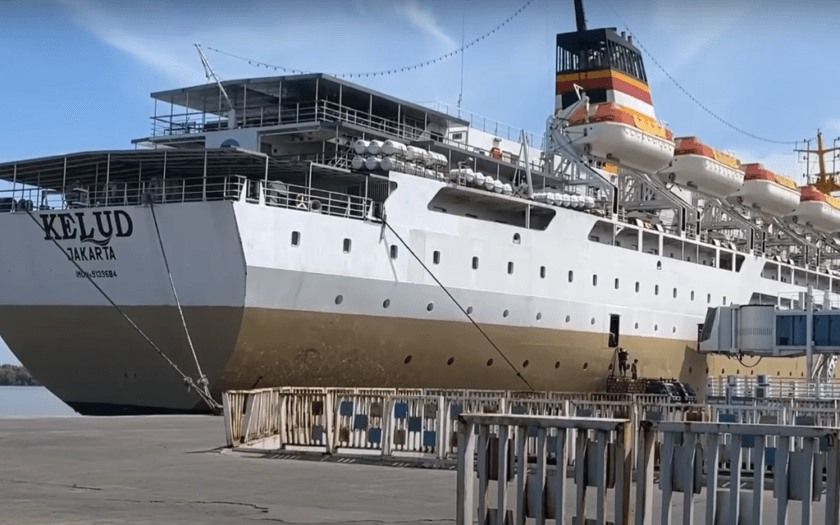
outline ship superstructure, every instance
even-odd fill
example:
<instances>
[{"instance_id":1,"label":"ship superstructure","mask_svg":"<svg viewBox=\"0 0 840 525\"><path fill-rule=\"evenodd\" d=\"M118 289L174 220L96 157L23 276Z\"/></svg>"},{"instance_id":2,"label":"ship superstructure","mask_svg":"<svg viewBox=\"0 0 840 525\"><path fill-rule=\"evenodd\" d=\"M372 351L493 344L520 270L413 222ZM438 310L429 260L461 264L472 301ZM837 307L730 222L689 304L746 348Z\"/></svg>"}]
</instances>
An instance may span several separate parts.
<instances>
[{"instance_id":1,"label":"ship superstructure","mask_svg":"<svg viewBox=\"0 0 840 525\"><path fill-rule=\"evenodd\" d=\"M543 138L454 109L416 105L322 73L238 80L155 93L151 135L135 141L136 150L91 152L1 164L0 178L12 185L0 195L0 239L6 247L0 254L0 334L24 365L54 393L83 413L190 410L203 406L140 331L189 376L206 376L210 392L258 386L352 386L578 390L600 390L613 366L617 346L628 348L647 376L675 376L701 389L709 375L753 372L802 376L801 360L765 359L758 365L696 353L698 328L709 306L758 303L794 307L806 287L840 294L835 227L823 205L833 206L833 198L803 191L762 167L750 167L692 137L677 138L656 119L643 63L630 38L609 29L558 34L556 109ZM795 191L791 211L776 201Z\"/></svg>"}]
</instances>

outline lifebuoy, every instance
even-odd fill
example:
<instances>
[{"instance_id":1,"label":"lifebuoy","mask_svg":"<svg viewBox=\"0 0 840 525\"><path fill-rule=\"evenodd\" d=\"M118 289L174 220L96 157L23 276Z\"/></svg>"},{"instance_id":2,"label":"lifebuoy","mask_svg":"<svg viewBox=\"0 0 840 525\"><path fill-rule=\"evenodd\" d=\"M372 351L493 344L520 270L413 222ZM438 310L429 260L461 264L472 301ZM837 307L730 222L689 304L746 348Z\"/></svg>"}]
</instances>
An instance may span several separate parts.
<instances>
[{"instance_id":1,"label":"lifebuoy","mask_svg":"<svg viewBox=\"0 0 840 525\"><path fill-rule=\"evenodd\" d=\"M309 200L305 194L298 194L296 198L296 206L297 208L306 210L309 209Z\"/></svg>"},{"instance_id":2,"label":"lifebuoy","mask_svg":"<svg viewBox=\"0 0 840 525\"><path fill-rule=\"evenodd\" d=\"M491 148L491 157L494 159L501 159L502 155L500 148L496 147L492 147L494 148Z\"/></svg>"}]
</instances>

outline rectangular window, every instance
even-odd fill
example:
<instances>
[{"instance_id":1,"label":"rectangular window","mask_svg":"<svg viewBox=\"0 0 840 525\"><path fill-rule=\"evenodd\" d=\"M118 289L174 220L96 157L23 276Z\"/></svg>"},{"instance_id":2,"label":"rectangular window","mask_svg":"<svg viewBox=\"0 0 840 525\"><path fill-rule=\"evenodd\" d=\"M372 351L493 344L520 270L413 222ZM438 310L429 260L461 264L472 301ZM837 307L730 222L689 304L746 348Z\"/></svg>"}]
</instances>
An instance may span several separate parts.
<instances>
[{"instance_id":1,"label":"rectangular window","mask_svg":"<svg viewBox=\"0 0 840 525\"><path fill-rule=\"evenodd\" d=\"M597 275L593 274L592 281L593 286L597 286Z\"/></svg>"},{"instance_id":2,"label":"rectangular window","mask_svg":"<svg viewBox=\"0 0 840 525\"><path fill-rule=\"evenodd\" d=\"M440 264L440 252L438 251L434 251L433 254L433 263L436 264Z\"/></svg>"},{"instance_id":3,"label":"rectangular window","mask_svg":"<svg viewBox=\"0 0 840 525\"><path fill-rule=\"evenodd\" d=\"M640 290L640 283L637 281L635 284L635 291L637 294Z\"/></svg>"},{"instance_id":4,"label":"rectangular window","mask_svg":"<svg viewBox=\"0 0 840 525\"><path fill-rule=\"evenodd\" d=\"M351 241L349 238L345 238L343 242L343 252L346 253L350 253L351 249Z\"/></svg>"},{"instance_id":5,"label":"rectangular window","mask_svg":"<svg viewBox=\"0 0 840 525\"><path fill-rule=\"evenodd\" d=\"M540 269L540 278L542 278L544 279L546 275L546 268L545 266L541 266Z\"/></svg>"},{"instance_id":6,"label":"rectangular window","mask_svg":"<svg viewBox=\"0 0 840 525\"><path fill-rule=\"evenodd\" d=\"M300 242L300 233L297 231L293 231L291 235L291 245L294 246L299 246Z\"/></svg>"},{"instance_id":7,"label":"rectangular window","mask_svg":"<svg viewBox=\"0 0 840 525\"><path fill-rule=\"evenodd\" d=\"M614 282L614 285L615 289L619 289L619 280L617 277Z\"/></svg>"},{"instance_id":8,"label":"rectangular window","mask_svg":"<svg viewBox=\"0 0 840 525\"><path fill-rule=\"evenodd\" d=\"M473 270L477 270L479 267L479 258L476 256L475 255L472 259L472 268Z\"/></svg>"},{"instance_id":9,"label":"rectangular window","mask_svg":"<svg viewBox=\"0 0 840 525\"><path fill-rule=\"evenodd\" d=\"M391 259L397 259L398 255L398 246L396 245L391 245L390 248L390 255Z\"/></svg>"},{"instance_id":10,"label":"rectangular window","mask_svg":"<svg viewBox=\"0 0 840 525\"><path fill-rule=\"evenodd\" d=\"M512 262L508 262L507 269L508 274L513 274L514 267L514 263Z\"/></svg>"},{"instance_id":11,"label":"rectangular window","mask_svg":"<svg viewBox=\"0 0 840 525\"><path fill-rule=\"evenodd\" d=\"M573 282L574 275L573 271L570 270L568 273L568 280L570 283Z\"/></svg>"},{"instance_id":12,"label":"rectangular window","mask_svg":"<svg viewBox=\"0 0 840 525\"><path fill-rule=\"evenodd\" d=\"M673 297L676 298L677 298L678 292L677 293L677 288L674 288L673 291Z\"/></svg>"},{"instance_id":13,"label":"rectangular window","mask_svg":"<svg viewBox=\"0 0 840 525\"><path fill-rule=\"evenodd\" d=\"M658 295L659 291L659 285L655 285L655 295Z\"/></svg>"}]
</instances>

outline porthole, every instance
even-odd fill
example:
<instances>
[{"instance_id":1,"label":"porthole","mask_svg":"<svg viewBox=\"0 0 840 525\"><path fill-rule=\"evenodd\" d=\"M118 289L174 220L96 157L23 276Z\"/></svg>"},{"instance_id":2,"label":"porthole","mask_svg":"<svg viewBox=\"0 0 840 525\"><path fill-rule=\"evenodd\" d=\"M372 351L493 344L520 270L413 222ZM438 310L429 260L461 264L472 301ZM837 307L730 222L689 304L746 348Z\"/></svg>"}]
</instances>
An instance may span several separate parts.
<instances>
[{"instance_id":1,"label":"porthole","mask_svg":"<svg viewBox=\"0 0 840 525\"><path fill-rule=\"evenodd\" d=\"M570 283L573 282L574 274L574 272L570 270L568 273L568 280Z\"/></svg>"},{"instance_id":2,"label":"porthole","mask_svg":"<svg viewBox=\"0 0 840 525\"><path fill-rule=\"evenodd\" d=\"M519 233L515 233L513 237L513 243L516 244L520 244L521 242L521 237Z\"/></svg>"},{"instance_id":3,"label":"porthole","mask_svg":"<svg viewBox=\"0 0 840 525\"><path fill-rule=\"evenodd\" d=\"M639 328L639 324L637 321L634 326L635 326L635 329L638 329Z\"/></svg>"},{"instance_id":4,"label":"porthole","mask_svg":"<svg viewBox=\"0 0 840 525\"><path fill-rule=\"evenodd\" d=\"M724 373L725 375L725 371L723 368L721 371L722 376Z\"/></svg>"},{"instance_id":5,"label":"porthole","mask_svg":"<svg viewBox=\"0 0 840 525\"><path fill-rule=\"evenodd\" d=\"M693 291L691 291L690 298L691 301L694 301L695 297L695 292Z\"/></svg>"},{"instance_id":6,"label":"porthole","mask_svg":"<svg viewBox=\"0 0 840 525\"><path fill-rule=\"evenodd\" d=\"M740 374L740 370L738 368L736 371L736 375L739 375Z\"/></svg>"},{"instance_id":7,"label":"porthole","mask_svg":"<svg viewBox=\"0 0 840 525\"><path fill-rule=\"evenodd\" d=\"M397 259L398 255L398 246L396 245L391 245L390 248L390 255L391 259Z\"/></svg>"},{"instance_id":8,"label":"porthole","mask_svg":"<svg viewBox=\"0 0 840 525\"><path fill-rule=\"evenodd\" d=\"M709 373L709 369L710 368L706 367L705 372L707 374Z\"/></svg>"},{"instance_id":9,"label":"porthole","mask_svg":"<svg viewBox=\"0 0 840 525\"><path fill-rule=\"evenodd\" d=\"M468 306L466 311L468 315L473 313L473 308L472 306Z\"/></svg>"},{"instance_id":10,"label":"porthole","mask_svg":"<svg viewBox=\"0 0 840 525\"><path fill-rule=\"evenodd\" d=\"M509 316L509 310L505 309L503 312L503 317L505 317L505 318Z\"/></svg>"},{"instance_id":11,"label":"porthole","mask_svg":"<svg viewBox=\"0 0 840 525\"><path fill-rule=\"evenodd\" d=\"M427 306L427 311L432 312L434 308L434 303L432 303L430 302Z\"/></svg>"},{"instance_id":12,"label":"porthole","mask_svg":"<svg viewBox=\"0 0 840 525\"><path fill-rule=\"evenodd\" d=\"M507 273L509 274L513 274L514 268L514 263L511 261L509 261L507 265Z\"/></svg>"},{"instance_id":13,"label":"porthole","mask_svg":"<svg viewBox=\"0 0 840 525\"><path fill-rule=\"evenodd\" d=\"M540 269L540 278L545 278L546 274L546 268L545 266L541 266Z\"/></svg>"},{"instance_id":14,"label":"porthole","mask_svg":"<svg viewBox=\"0 0 840 525\"><path fill-rule=\"evenodd\" d=\"M658 295L659 293L659 285L655 285L655 295Z\"/></svg>"},{"instance_id":15,"label":"porthole","mask_svg":"<svg viewBox=\"0 0 840 525\"><path fill-rule=\"evenodd\" d=\"M711 302L711 294L707 294L707 303L710 304Z\"/></svg>"},{"instance_id":16,"label":"porthole","mask_svg":"<svg viewBox=\"0 0 840 525\"><path fill-rule=\"evenodd\" d=\"M657 270L661 270L662 269L662 265L661 261L658 261L656 266Z\"/></svg>"},{"instance_id":17,"label":"porthole","mask_svg":"<svg viewBox=\"0 0 840 525\"><path fill-rule=\"evenodd\" d=\"M383 303L383 308L388 308L390 305L390 299L386 299Z\"/></svg>"},{"instance_id":18,"label":"porthole","mask_svg":"<svg viewBox=\"0 0 840 525\"><path fill-rule=\"evenodd\" d=\"M410 355L406 357L404 361L405 364L409 364L412 360L412 356Z\"/></svg>"},{"instance_id":19,"label":"porthole","mask_svg":"<svg viewBox=\"0 0 840 525\"><path fill-rule=\"evenodd\" d=\"M672 329L672 333L675 333L676 331L676 327L673 327Z\"/></svg>"},{"instance_id":20,"label":"porthole","mask_svg":"<svg viewBox=\"0 0 840 525\"><path fill-rule=\"evenodd\" d=\"M538 312L536 316L536 320L539 321L541 320L542 316L542 314Z\"/></svg>"},{"instance_id":21,"label":"porthole","mask_svg":"<svg viewBox=\"0 0 840 525\"><path fill-rule=\"evenodd\" d=\"M674 288L673 291L673 298L677 298L678 294L678 292L677 288Z\"/></svg>"},{"instance_id":22,"label":"porthole","mask_svg":"<svg viewBox=\"0 0 840 525\"><path fill-rule=\"evenodd\" d=\"M447 362L447 365L450 366L454 363L455 358L454 357L450 357Z\"/></svg>"},{"instance_id":23,"label":"porthole","mask_svg":"<svg viewBox=\"0 0 840 525\"><path fill-rule=\"evenodd\" d=\"M526 368L529 364L529 360L525 360L523 363L523 368Z\"/></svg>"},{"instance_id":24,"label":"porthole","mask_svg":"<svg viewBox=\"0 0 840 525\"><path fill-rule=\"evenodd\" d=\"M494 362L492 358L487 361L486 366L492 366L493 362Z\"/></svg>"},{"instance_id":25,"label":"porthole","mask_svg":"<svg viewBox=\"0 0 840 525\"><path fill-rule=\"evenodd\" d=\"M692 372L692 367L691 368L690 366L688 371L690 375Z\"/></svg>"},{"instance_id":26,"label":"porthole","mask_svg":"<svg viewBox=\"0 0 840 525\"><path fill-rule=\"evenodd\" d=\"M479 259L477 256L473 256L475 257L472 257L472 268L473 270L477 270L479 267Z\"/></svg>"},{"instance_id":27,"label":"porthole","mask_svg":"<svg viewBox=\"0 0 840 525\"><path fill-rule=\"evenodd\" d=\"M658 325L655 325L654 327L654 331L658 331Z\"/></svg>"},{"instance_id":28,"label":"porthole","mask_svg":"<svg viewBox=\"0 0 840 525\"><path fill-rule=\"evenodd\" d=\"M433 254L433 263L436 264L440 264L440 252L438 251L434 251Z\"/></svg>"},{"instance_id":29,"label":"porthole","mask_svg":"<svg viewBox=\"0 0 840 525\"><path fill-rule=\"evenodd\" d=\"M635 284L635 291L637 294L640 290L640 283L637 281Z\"/></svg>"},{"instance_id":30,"label":"porthole","mask_svg":"<svg viewBox=\"0 0 840 525\"><path fill-rule=\"evenodd\" d=\"M559 361L555 363L555 369L559 369L560 365L560 362Z\"/></svg>"},{"instance_id":31,"label":"porthole","mask_svg":"<svg viewBox=\"0 0 840 525\"><path fill-rule=\"evenodd\" d=\"M723 300L722 305L725 306L727 304L726 297L727 296L723 296Z\"/></svg>"},{"instance_id":32,"label":"porthole","mask_svg":"<svg viewBox=\"0 0 840 525\"><path fill-rule=\"evenodd\" d=\"M615 277L614 284L615 289L619 289L619 279Z\"/></svg>"},{"instance_id":33,"label":"porthole","mask_svg":"<svg viewBox=\"0 0 840 525\"><path fill-rule=\"evenodd\" d=\"M567 315L564 322L569 323L571 318Z\"/></svg>"},{"instance_id":34,"label":"porthole","mask_svg":"<svg viewBox=\"0 0 840 525\"><path fill-rule=\"evenodd\" d=\"M594 274L592 278L592 282L593 286L597 286L597 284L598 276Z\"/></svg>"},{"instance_id":35,"label":"porthole","mask_svg":"<svg viewBox=\"0 0 840 525\"><path fill-rule=\"evenodd\" d=\"M583 365L583 370L587 370L588 368L588 362L585 362Z\"/></svg>"},{"instance_id":36,"label":"porthole","mask_svg":"<svg viewBox=\"0 0 840 525\"><path fill-rule=\"evenodd\" d=\"M291 245L294 246L299 246L300 242L300 232L296 231L293 231L291 235Z\"/></svg>"},{"instance_id":37,"label":"porthole","mask_svg":"<svg viewBox=\"0 0 840 525\"><path fill-rule=\"evenodd\" d=\"M335 299L335 304L337 305L341 304L343 300L343 296L342 295L338 295Z\"/></svg>"},{"instance_id":38,"label":"porthole","mask_svg":"<svg viewBox=\"0 0 840 525\"><path fill-rule=\"evenodd\" d=\"M350 253L352 245L352 243L351 239L347 238L345 238L343 242L343 251L345 254Z\"/></svg>"},{"instance_id":39,"label":"porthole","mask_svg":"<svg viewBox=\"0 0 840 525\"><path fill-rule=\"evenodd\" d=\"M591 324L594 325L596 321L595 318L592 318L591 320Z\"/></svg>"},{"instance_id":40,"label":"porthole","mask_svg":"<svg viewBox=\"0 0 840 525\"><path fill-rule=\"evenodd\" d=\"M780 371L777 371L777 374L775 375L779 376L780 375Z\"/></svg>"}]
</instances>

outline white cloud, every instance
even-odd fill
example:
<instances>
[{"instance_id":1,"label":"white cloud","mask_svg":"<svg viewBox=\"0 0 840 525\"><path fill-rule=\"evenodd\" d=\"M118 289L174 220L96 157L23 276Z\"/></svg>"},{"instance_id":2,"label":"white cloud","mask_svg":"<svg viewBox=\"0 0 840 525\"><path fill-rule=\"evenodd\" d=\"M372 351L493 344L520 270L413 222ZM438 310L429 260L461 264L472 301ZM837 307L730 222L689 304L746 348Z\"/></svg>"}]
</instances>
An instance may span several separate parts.
<instances>
[{"instance_id":1,"label":"white cloud","mask_svg":"<svg viewBox=\"0 0 840 525\"><path fill-rule=\"evenodd\" d=\"M448 49L455 49L460 47L456 41L447 35L430 11L423 9L419 4L417 0L408 0L403 4L402 9L397 9L416 27L426 32L442 43Z\"/></svg>"},{"instance_id":2,"label":"white cloud","mask_svg":"<svg viewBox=\"0 0 840 525\"><path fill-rule=\"evenodd\" d=\"M148 33L110 7L86 0L58 0L70 13L75 21L101 41L134 57L140 61L156 69L173 80L197 82L204 78L197 57L191 62L187 62L184 51L190 43L186 41L178 42L170 38L155 38L152 33ZM172 51L176 49L182 52L176 54Z\"/></svg>"}]
</instances>

